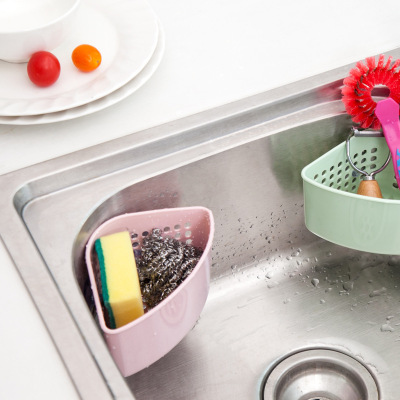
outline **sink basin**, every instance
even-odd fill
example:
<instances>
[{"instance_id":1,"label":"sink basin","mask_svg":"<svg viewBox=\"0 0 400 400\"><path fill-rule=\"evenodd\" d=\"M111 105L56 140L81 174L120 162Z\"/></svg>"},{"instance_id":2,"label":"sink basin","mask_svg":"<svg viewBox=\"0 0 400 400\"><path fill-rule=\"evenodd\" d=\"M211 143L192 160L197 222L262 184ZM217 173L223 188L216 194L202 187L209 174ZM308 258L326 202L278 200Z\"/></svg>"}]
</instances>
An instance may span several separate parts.
<instances>
[{"instance_id":1,"label":"sink basin","mask_svg":"<svg viewBox=\"0 0 400 400\"><path fill-rule=\"evenodd\" d=\"M147 400L158 398L165 400L196 399L262 399L271 376L276 380L279 363L294 355L329 354L322 360L306 360L304 369L329 368L337 361L330 352L340 353L339 362L332 369L342 372L348 358L361 365L362 373L342 374L356 377L357 393L363 393L363 374L369 375L370 399L395 399L399 390L400 348L400 257L357 251L332 244L311 233L305 228L301 169L345 139L352 124L340 100L340 86L351 65L332 71L151 129L139 135L134 134L2 176L0 182L3 192L1 200L0 233L58 348L77 390L84 399L128 399ZM109 352L96 319L84 256L84 248L91 233L103 222L122 213L185 206L203 206L212 210L215 220L210 292L204 309L194 327L175 348L148 368L126 378L121 375ZM327 387L320 392L310 389L307 399L334 398ZM276 400L283 399L293 383L288 384L273 395ZM394 50L390 55L399 58L400 51Z\"/></svg>"}]
</instances>

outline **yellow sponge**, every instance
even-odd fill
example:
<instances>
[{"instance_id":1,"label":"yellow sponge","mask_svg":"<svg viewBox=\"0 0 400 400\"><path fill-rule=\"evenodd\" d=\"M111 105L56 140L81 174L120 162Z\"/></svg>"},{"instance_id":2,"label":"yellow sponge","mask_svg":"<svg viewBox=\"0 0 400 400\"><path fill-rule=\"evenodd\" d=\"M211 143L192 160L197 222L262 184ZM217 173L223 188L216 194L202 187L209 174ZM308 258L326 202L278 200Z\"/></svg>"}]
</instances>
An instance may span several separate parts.
<instances>
[{"instance_id":1,"label":"yellow sponge","mask_svg":"<svg viewBox=\"0 0 400 400\"><path fill-rule=\"evenodd\" d=\"M103 300L109 316L110 324L110 328L118 328L134 320L144 314L139 280L129 232L125 231L102 237L96 240L95 247L99 261L100 272Z\"/></svg>"}]
</instances>

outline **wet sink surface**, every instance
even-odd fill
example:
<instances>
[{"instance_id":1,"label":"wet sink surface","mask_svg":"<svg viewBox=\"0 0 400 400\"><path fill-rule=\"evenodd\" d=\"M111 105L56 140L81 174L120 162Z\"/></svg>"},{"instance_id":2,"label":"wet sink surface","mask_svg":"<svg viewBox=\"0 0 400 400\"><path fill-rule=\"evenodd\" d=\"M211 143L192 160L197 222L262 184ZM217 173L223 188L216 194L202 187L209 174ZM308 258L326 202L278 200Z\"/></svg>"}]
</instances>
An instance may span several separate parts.
<instances>
[{"instance_id":1,"label":"wet sink surface","mask_svg":"<svg viewBox=\"0 0 400 400\"><path fill-rule=\"evenodd\" d=\"M346 137L351 123L342 110L339 93L340 79L349 69L345 68L147 131L148 141L136 146L134 135L0 177L5 193L2 203L1 226L14 226L13 231L1 229L1 234L55 341L77 388L83 398L188 399L256 399L262 397L265 375L279 360L305 349L332 349L350 356L363 364L375 379L381 399L394 399L399 391L400 313L398 307L400 300L400 257L359 252L329 243L310 233L304 225L302 183L300 173L303 167ZM167 355L148 368L128 378L123 378L112 361L94 317L83 252L88 237L100 223L120 213L194 205L205 206L212 210L216 221L210 294L200 318L188 335Z\"/></svg>"}]
</instances>

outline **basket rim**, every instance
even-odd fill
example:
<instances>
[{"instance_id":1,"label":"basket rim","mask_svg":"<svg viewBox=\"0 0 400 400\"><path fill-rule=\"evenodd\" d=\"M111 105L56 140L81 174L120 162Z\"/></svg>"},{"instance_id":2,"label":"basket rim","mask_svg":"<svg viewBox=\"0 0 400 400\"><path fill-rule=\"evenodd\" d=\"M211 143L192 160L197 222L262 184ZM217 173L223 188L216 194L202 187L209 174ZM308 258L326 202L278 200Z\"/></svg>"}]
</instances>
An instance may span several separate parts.
<instances>
[{"instance_id":1,"label":"basket rim","mask_svg":"<svg viewBox=\"0 0 400 400\"><path fill-rule=\"evenodd\" d=\"M307 175L308 170L318 163L322 158L336 151L340 147L345 147L345 141L340 143L304 167L301 172L301 176L303 180L307 183L320 189L328 191L335 195L344 196L352 198L357 200L388 204L399 204L400 200L391 199L387 199L365 196L360 195L356 193L352 193L332 188L321 183L317 182L308 176Z\"/></svg>"},{"instance_id":2,"label":"basket rim","mask_svg":"<svg viewBox=\"0 0 400 400\"><path fill-rule=\"evenodd\" d=\"M90 280L98 318L100 326L103 332L110 336L120 334L125 331L132 329L137 325L156 314L176 297L179 292L186 287L197 273L203 263L210 253L214 236L215 223L212 211L206 207L200 206L192 206L190 207L184 207L168 208L121 214L106 220L97 227L90 236L87 242L85 250L85 258ZM100 295L97 286L91 261L91 254L94 243L94 238L99 230L116 219L121 218L125 216L140 215L171 212L181 212L186 210L197 211L202 211L208 216L210 225L210 230L208 239L202 255L194 268L187 278L180 284L178 288L174 291L166 298L156 306L135 320L125 325L118 328L110 328L106 325L103 311L101 305Z\"/></svg>"}]
</instances>

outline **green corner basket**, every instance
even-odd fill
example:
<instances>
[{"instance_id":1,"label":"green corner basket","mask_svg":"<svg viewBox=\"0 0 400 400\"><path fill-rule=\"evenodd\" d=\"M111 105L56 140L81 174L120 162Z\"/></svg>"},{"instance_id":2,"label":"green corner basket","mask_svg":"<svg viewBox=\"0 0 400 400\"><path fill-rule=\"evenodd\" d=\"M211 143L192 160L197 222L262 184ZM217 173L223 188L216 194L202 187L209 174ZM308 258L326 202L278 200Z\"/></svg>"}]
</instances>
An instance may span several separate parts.
<instances>
[{"instance_id":1,"label":"green corner basket","mask_svg":"<svg viewBox=\"0 0 400 400\"><path fill-rule=\"evenodd\" d=\"M343 142L322 156L305 167L302 172L304 195L305 222L308 229L313 233L330 242L357 250L382 254L400 254L400 191L395 180L393 166L391 160L384 170L376 175L376 179L380 187L383 199L358 195L357 190L362 176L351 167L346 155L346 142ZM384 137L352 137L351 142L350 156L353 163L360 169L366 172L374 171L384 164L387 159L389 150Z\"/></svg>"}]
</instances>

